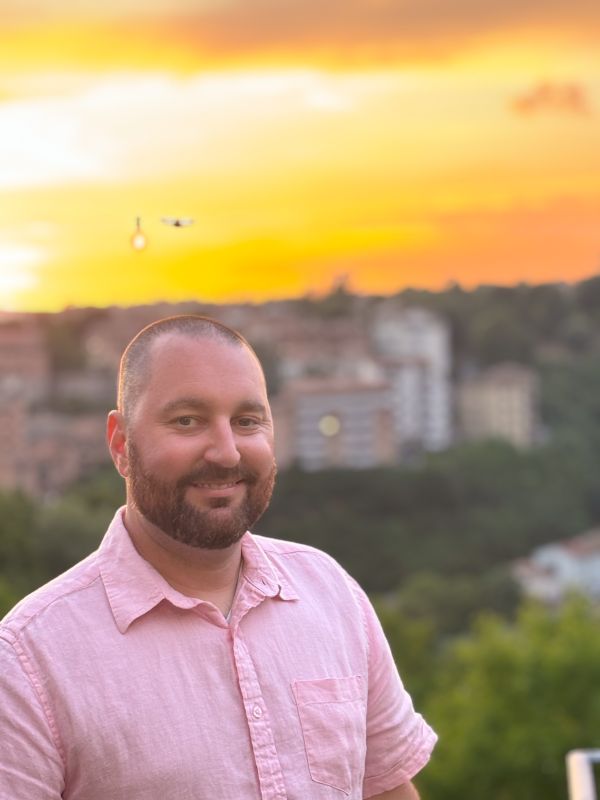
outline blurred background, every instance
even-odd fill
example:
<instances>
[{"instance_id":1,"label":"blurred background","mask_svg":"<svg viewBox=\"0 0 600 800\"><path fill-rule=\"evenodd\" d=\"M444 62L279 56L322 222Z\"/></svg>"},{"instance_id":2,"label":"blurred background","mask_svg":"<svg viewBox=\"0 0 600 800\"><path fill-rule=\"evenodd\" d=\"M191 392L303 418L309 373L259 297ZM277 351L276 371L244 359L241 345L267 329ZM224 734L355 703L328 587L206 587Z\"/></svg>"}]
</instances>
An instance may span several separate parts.
<instances>
[{"instance_id":1,"label":"blurred background","mask_svg":"<svg viewBox=\"0 0 600 800\"><path fill-rule=\"evenodd\" d=\"M244 332L265 365L276 424L279 485L271 508L256 528L261 533L314 544L333 554L364 585L378 608L401 673L418 706L441 734L435 757L418 782L424 798L510 800L566 797L564 756L571 747L600 747L600 619L600 7L589 0L505 3L367 0L160 0L0 2L0 612L95 548L124 493L104 445L104 417L113 404L121 349L142 326L169 313L207 313Z\"/></svg>"}]
</instances>

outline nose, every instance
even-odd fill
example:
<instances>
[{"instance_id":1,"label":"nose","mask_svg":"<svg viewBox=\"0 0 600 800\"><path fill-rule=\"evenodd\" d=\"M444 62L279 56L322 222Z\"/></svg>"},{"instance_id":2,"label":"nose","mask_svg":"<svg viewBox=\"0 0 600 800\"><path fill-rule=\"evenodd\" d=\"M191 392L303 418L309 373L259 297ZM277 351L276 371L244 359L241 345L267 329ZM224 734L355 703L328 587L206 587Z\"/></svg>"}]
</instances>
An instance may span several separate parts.
<instances>
[{"instance_id":1,"label":"nose","mask_svg":"<svg viewBox=\"0 0 600 800\"><path fill-rule=\"evenodd\" d=\"M214 422L209 431L209 440L204 453L204 459L208 462L227 468L232 468L237 466L241 458L238 448L235 434L228 419Z\"/></svg>"}]
</instances>

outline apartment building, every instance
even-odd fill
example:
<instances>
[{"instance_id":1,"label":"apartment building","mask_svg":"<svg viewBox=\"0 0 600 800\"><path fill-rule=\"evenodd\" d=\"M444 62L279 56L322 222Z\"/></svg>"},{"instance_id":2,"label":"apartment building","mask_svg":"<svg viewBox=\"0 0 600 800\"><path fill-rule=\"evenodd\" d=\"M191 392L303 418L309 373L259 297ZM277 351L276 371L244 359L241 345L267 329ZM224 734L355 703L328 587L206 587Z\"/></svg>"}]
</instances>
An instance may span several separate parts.
<instances>
[{"instance_id":1,"label":"apartment building","mask_svg":"<svg viewBox=\"0 0 600 800\"><path fill-rule=\"evenodd\" d=\"M390 388L388 383L365 383L333 378L290 381L273 404L276 439L276 457L281 468L294 463L307 470L316 470L334 467L365 469L393 463L397 460L396 441L393 416L390 405Z\"/></svg>"},{"instance_id":2,"label":"apartment building","mask_svg":"<svg viewBox=\"0 0 600 800\"><path fill-rule=\"evenodd\" d=\"M487 438L498 438L506 440L516 447L525 448L530 447L535 443L539 426L537 410L538 383L536 374L530 369L521 365L507 362L495 366L462 381L458 389L458 406L461 437L467 440Z\"/></svg>"},{"instance_id":3,"label":"apartment building","mask_svg":"<svg viewBox=\"0 0 600 800\"><path fill-rule=\"evenodd\" d=\"M449 446L453 438L453 422L451 372L451 348L449 327L441 318L425 309L417 308L402 308L393 299L382 303L376 312L371 329L371 335L375 353L384 369L385 375L391 386L391 400L397 441L405 448L409 445L427 451L439 451Z\"/></svg>"},{"instance_id":4,"label":"apartment building","mask_svg":"<svg viewBox=\"0 0 600 800\"><path fill-rule=\"evenodd\" d=\"M448 446L452 439L451 364L448 326L433 314L422 309L401 307L395 301L383 301L365 324L358 325L356 320L342 319L334 326L313 327L312 336L304 337L305 329L296 325L295 336L279 338L279 347L283 355L284 389L278 404L278 438L282 439L279 456L281 465L295 462L308 469L319 469L326 466L359 467L363 468L398 463L417 452L439 450Z\"/></svg>"}]
</instances>

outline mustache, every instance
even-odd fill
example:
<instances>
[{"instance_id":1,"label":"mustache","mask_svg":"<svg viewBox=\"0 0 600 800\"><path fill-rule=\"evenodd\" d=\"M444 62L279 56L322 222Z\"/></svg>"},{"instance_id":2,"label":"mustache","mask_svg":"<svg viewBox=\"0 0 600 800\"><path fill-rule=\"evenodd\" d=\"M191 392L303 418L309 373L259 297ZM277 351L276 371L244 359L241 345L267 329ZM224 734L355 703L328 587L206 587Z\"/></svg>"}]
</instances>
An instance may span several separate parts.
<instances>
[{"instance_id":1,"label":"mustache","mask_svg":"<svg viewBox=\"0 0 600 800\"><path fill-rule=\"evenodd\" d=\"M211 465L202 467L188 473L180 478L177 482L178 487L182 488L194 483L219 482L236 482L242 480L249 482L255 480L256 474L254 471L242 466L231 468L226 468L215 465Z\"/></svg>"}]
</instances>

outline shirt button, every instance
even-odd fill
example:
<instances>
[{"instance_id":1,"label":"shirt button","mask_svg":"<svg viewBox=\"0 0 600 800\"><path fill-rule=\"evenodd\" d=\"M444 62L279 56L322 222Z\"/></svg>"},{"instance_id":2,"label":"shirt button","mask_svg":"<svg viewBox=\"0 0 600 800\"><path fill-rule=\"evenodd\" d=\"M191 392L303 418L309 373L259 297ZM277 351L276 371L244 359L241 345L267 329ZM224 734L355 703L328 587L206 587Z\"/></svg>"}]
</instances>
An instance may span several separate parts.
<instances>
[{"instance_id":1,"label":"shirt button","mask_svg":"<svg viewBox=\"0 0 600 800\"><path fill-rule=\"evenodd\" d=\"M255 719L259 719L261 718L263 713L261 708L257 705L255 705L252 712Z\"/></svg>"}]
</instances>

